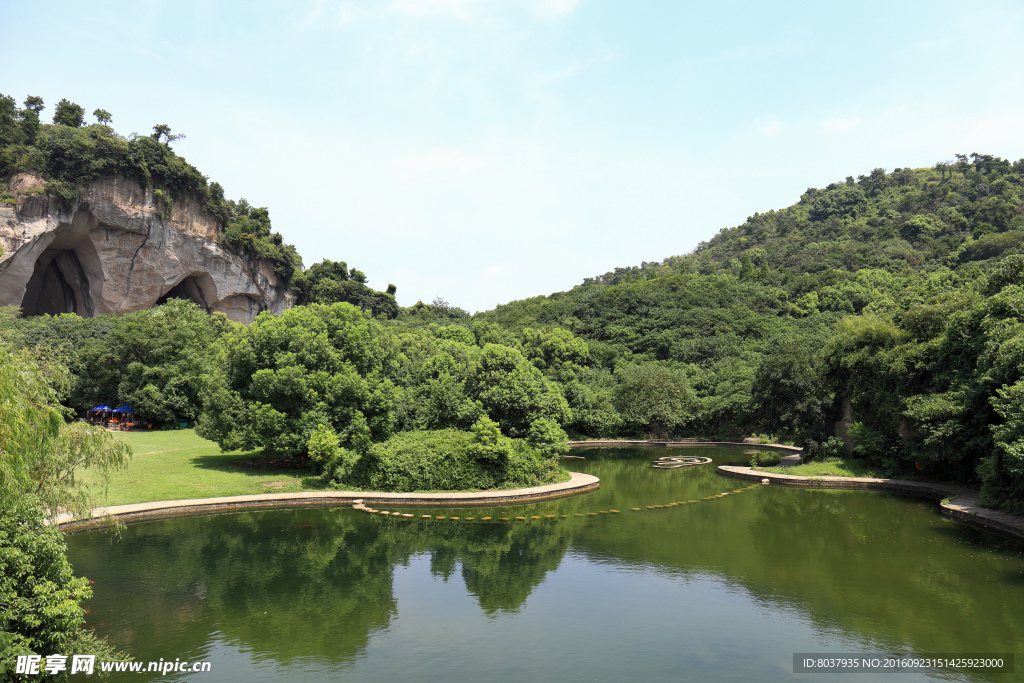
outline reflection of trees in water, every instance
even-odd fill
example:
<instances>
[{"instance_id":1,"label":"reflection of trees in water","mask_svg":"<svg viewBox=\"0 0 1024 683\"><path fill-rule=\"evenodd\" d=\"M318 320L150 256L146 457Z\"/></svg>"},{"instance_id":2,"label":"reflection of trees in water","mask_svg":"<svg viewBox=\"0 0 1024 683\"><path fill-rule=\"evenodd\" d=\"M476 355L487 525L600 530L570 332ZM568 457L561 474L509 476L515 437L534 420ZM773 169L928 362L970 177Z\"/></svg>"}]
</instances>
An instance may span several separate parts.
<instances>
[{"instance_id":1,"label":"reflection of trees in water","mask_svg":"<svg viewBox=\"0 0 1024 683\"><path fill-rule=\"evenodd\" d=\"M517 611L548 572L557 569L579 522L561 520L557 523L489 524L447 524L419 526L415 533L423 535L423 546L431 551L431 570L447 579L455 570L456 562L461 563L461 573L468 592L475 596L486 614Z\"/></svg>"},{"instance_id":2,"label":"reflection of trees in water","mask_svg":"<svg viewBox=\"0 0 1024 683\"><path fill-rule=\"evenodd\" d=\"M574 539L574 551L632 566L643 565L678 574L708 574L745 587L755 599L776 610L780 604L799 609L826 631L853 635L889 647L918 647L920 652L1012 652L1024 645L1024 575L1019 562L1019 550L1006 549L1018 559L1009 563L1000 551L992 551L991 540L974 548L948 542L943 532L960 537L966 531L949 520L939 520L939 532L924 523L916 508L935 504L867 492L773 489L769 487L701 504L637 514L646 518L632 525L593 525L581 530ZM991 582L978 580L987 575Z\"/></svg>"},{"instance_id":3,"label":"reflection of trees in water","mask_svg":"<svg viewBox=\"0 0 1024 683\"><path fill-rule=\"evenodd\" d=\"M172 520L129 527L118 542L71 543L76 572L103 577L94 587L98 598L111 589L118 594L114 613L101 617L111 622L114 643L133 655L144 651L150 643L160 643L163 651L189 652L205 646L212 626L228 641L280 660L313 655L337 662L351 659L363 649L371 632L386 627L397 610L392 591L392 567L410 556L409 548L392 542L385 524L353 524L352 515L312 514L307 509L273 513L273 527L264 526L260 513ZM189 625L195 620L204 623L199 629Z\"/></svg>"},{"instance_id":4,"label":"reflection of trees in water","mask_svg":"<svg viewBox=\"0 0 1024 683\"><path fill-rule=\"evenodd\" d=\"M1017 652L1024 643L1024 601L1019 551L1012 551L1018 560L1009 564L988 542L972 549L962 539L976 534L936 514L937 530L922 525L917 509L934 509L936 503L867 492L805 491L797 495L763 495L760 513L750 526L752 549L763 569L744 573L756 592L786 596L821 621L898 647L907 645L931 652ZM1008 583L1005 572L1012 567L1016 576Z\"/></svg>"},{"instance_id":5,"label":"reflection of trees in water","mask_svg":"<svg viewBox=\"0 0 1024 683\"><path fill-rule=\"evenodd\" d=\"M228 642L282 662L310 656L337 663L349 662L363 651L371 634L388 626L398 611L392 585L394 567L423 552L431 553L431 572L446 579L460 569L467 588L487 614L517 610L549 571L556 569L570 541L575 524L467 524L372 517L341 509L280 511L179 519L128 527L119 541L108 543L105 535L71 538L71 555L77 572L101 578L94 587L98 605L116 593L107 614L95 609L90 623L105 622L101 630L125 651L141 658L151 643L159 643L160 655L202 651L214 627Z\"/></svg>"},{"instance_id":6,"label":"reflection of trees in water","mask_svg":"<svg viewBox=\"0 0 1024 683\"><path fill-rule=\"evenodd\" d=\"M389 626L397 610L393 587L393 568L419 554L429 554L431 573L448 581L458 575L486 615L517 611L569 548L605 562L684 575L711 575L742 588L773 611L784 605L800 610L818 627L888 648L908 645L929 652L1016 652L1024 642L1024 579L1017 547L993 550L990 540L971 547L972 533L950 521L931 523L914 507L935 505L878 494L761 488L703 503L634 513L628 507L693 498L739 487L742 483L719 477L710 466L663 471L650 470L651 448L631 460L590 459L586 467L602 478L602 488L594 494L504 509L445 510L446 515L475 516L475 522L386 518L345 509L276 511L173 520L128 527L120 542L106 543L106 535L72 537L68 547L77 572L97 579L95 604L115 594L111 608L94 609L89 622L106 621L117 646L143 660L148 643L160 643L154 657L201 651L214 631L257 656L283 661L310 656L342 665L363 653L370 635ZM564 518L502 523L479 521L481 517L568 515ZM622 514L588 516L598 509L623 509Z\"/></svg>"}]
</instances>

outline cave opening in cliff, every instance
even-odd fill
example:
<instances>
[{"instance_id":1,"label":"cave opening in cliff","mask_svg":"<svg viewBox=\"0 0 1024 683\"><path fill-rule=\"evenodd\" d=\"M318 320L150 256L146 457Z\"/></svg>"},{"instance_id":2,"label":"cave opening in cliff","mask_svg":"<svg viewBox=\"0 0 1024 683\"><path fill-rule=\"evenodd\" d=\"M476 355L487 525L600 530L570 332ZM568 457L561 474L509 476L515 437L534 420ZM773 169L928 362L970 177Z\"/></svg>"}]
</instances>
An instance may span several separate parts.
<instances>
[{"instance_id":1,"label":"cave opening in cliff","mask_svg":"<svg viewBox=\"0 0 1024 683\"><path fill-rule=\"evenodd\" d=\"M209 312L211 305L208 301L208 294L212 286L212 279L206 274L188 276L182 280L157 299L155 306L159 306L174 298L179 299L189 300L195 303L203 310Z\"/></svg>"},{"instance_id":2,"label":"cave opening in cliff","mask_svg":"<svg viewBox=\"0 0 1024 683\"><path fill-rule=\"evenodd\" d=\"M84 317L91 317L93 313L93 303L90 290L90 279L75 250L46 249L35 263L33 273L27 285L21 308L23 315L28 316L47 314L76 313Z\"/></svg>"}]
</instances>

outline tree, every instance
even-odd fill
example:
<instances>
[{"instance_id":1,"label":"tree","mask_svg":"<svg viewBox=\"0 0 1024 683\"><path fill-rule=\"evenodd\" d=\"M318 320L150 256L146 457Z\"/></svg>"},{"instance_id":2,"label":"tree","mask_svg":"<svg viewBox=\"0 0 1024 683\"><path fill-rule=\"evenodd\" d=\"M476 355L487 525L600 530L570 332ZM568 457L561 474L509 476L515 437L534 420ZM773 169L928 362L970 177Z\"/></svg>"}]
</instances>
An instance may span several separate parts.
<instances>
[{"instance_id":1,"label":"tree","mask_svg":"<svg viewBox=\"0 0 1024 683\"><path fill-rule=\"evenodd\" d=\"M154 133L150 136L159 142L162 140L165 147L169 148L171 143L178 140L187 137L183 134L171 134L171 127L165 124L158 124L153 127Z\"/></svg>"},{"instance_id":2,"label":"tree","mask_svg":"<svg viewBox=\"0 0 1024 683\"><path fill-rule=\"evenodd\" d=\"M562 424L571 419L571 411L558 386L544 377L539 370L516 349L487 343L483 349L475 371L468 384L469 393L472 398L480 401L489 416L499 423L503 432L512 437L525 437L536 420L546 418Z\"/></svg>"},{"instance_id":3,"label":"tree","mask_svg":"<svg viewBox=\"0 0 1024 683\"><path fill-rule=\"evenodd\" d=\"M41 111L45 108L43 99L38 96L28 96L24 102L25 110L34 113L37 119Z\"/></svg>"},{"instance_id":4,"label":"tree","mask_svg":"<svg viewBox=\"0 0 1024 683\"><path fill-rule=\"evenodd\" d=\"M693 418L693 398L685 372L652 363L627 366L617 373L619 382L616 391L616 406L626 425L634 431L641 432L650 430L663 434L679 429Z\"/></svg>"},{"instance_id":5,"label":"tree","mask_svg":"<svg viewBox=\"0 0 1024 683\"><path fill-rule=\"evenodd\" d=\"M23 101L24 107L19 113L20 119L20 126L22 133L23 140L28 144L33 144L36 140L37 135L40 124L40 112L45 108L42 97L37 96L29 96Z\"/></svg>"},{"instance_id":6,"label":"tree","mask_svg":"<svg viewBox=\"0 0 1024 683\"><path fill-rule=\"evenodd\" d=\"M394 299L395 289L392 285L388 292L377 292L365 285L366 277L362 272L354 268L350 270L344 261L335 262L325 258L322 262L314 264L307 270L297 274L293 281L293 291L296 296L296 303L300 305L311 303L330 304L340 302L346 302L370 312L376 317L381 316L390 319L396 318L400 310ZM231 226L233 232L236 228L233 222Z\"/></svg>"},{"instance_id":7,"label":"tree","mask_svg":"<svg viewBox=\"0 0 1024 683\"><path fill-rule=\"evenodd\" d=\"M198 420L203 374L208 371L210 363L208 352L212 344L233 326L223 315L209 315L192 301L173 298L161 306L120 316L77 320L79 327L92 327L90 338L80 338L88 332L61 323L76 322L77 317L55 317L48 323L53 332L35 340L36 344L50 343L52 336L58 345L64 342L60 334L74 335L80 339L75 345L76 375L72 382L68 403L78 411L108 401L131 404L139 415L157 424L176 424Z\"/></svg>"},{"instance_id":8,"label":"tree","mask_svg":"<svg viewBox=\"0 0 1024 683\"><path fill-rule=\"evenodd\" d=\"M0 148L9 145L15 144L18 140L18 133L17 120L18 114L16 106L16 102L13 97L0 94ZM0 168L0 173L4 172L1 166Z\"/></svg>"},{"instance_id":9,"label":"tree","mask_svg":"<svg viewBox=\"0 0 1024 683\"><path fill-rule=\"evenodd\" d=\"M816 365L810 344L796 341L785 344L764 359L757 370L751 393L755 411L760 421L760 427L768 433L789 436L802 443L810 439L821 441L829 436L825 433L825 413L827 406L827 391Z\"/></svg>"},{"instance_id":10,"label":"tree","mask_svg":"<svg viewBox=\"0 0 1024 683\"><path fill-rule=\"evenodd\" d=\"M56 107L53 119L54 124L70 126L76 128L81 127L84 122L84 108L63 98Z\"/></svg>"},{"instance_id":11,"label":"tree","mask_svg":"<svg viewBox=\"0 0 1024 683\"><path fill-rule=\"evenodd\" d=\"M393 408L396 397L395 386L382 373L385 363L392 363L390 338L377 321L368 319L362 311L344 302L328 306L317 304L289 309L279 317L261 315L247 328L239 328L222 338L217 353L216 368L205 381L203 414L198 425L198 434L217 442L224 450L263 448L267 454L304 455L309 451L309 441L321 424L339 436L338 446L360 452L370 439L379 440L389 437L394 429Z\"/></svg>"},{"instance_id":12,"label":"tree","mask_svg":"<svg viewBox=\"0 0 1024 683\"><path fill-rule=\"evenodd\" d=\"M66 555L66 545L63 534L56 526L47 524L42 511L37 508L10 508L0 506L0 624L0 679L17 680L12 669L16 655L69 653L81 636L84 623L84 610L80 603L92 595L87 579L75 576Z\"/></svg>"},{"instance_id":13,"label":"tree","mask_svg":"<svg viewBox=\"0 0 1024 683\"><path fill-rule=\"evenodd\" d=\"M85 515L91 507L91 494L75 473L91 466L104 477L112 470L125 466L131 453L127 445L115 439L104 430L79 423L66 424L54 387L68 384L67 370L55 362L44 367L29 354L0 345L0 479L0 507L14 508L35 503L50 515L64 510L76 516Z\"/></svg>"},{"instance_id":14,"label":"tree","mask_svg":"<svg viewBox=\"0 0 1024 683\"><path fill-rule=\"evenodd\" d=\"M93 112L93 116L96 117L97 121L103 125L107 127L112 119L112 115L108 111L98 108Z\"/></svg>"},{"instance_id":15,"label":"tree","mask_svg":"<svg viewBox=\"0 0 1024 683\"><path fill-rule=\"evenodd\" d=\"M87 489L75 477L76 472L91 466L103 476L112 468L123 465L129 454L128 447L101 429L81 424L66 425L57 400L55 386L67 382L64 370L55 363L44 365L27 354L0 344L0 679L17 681L9 667L20 654L89 653L103 658L124 659L84 629L84 610L79 603L92 595L86 578L76 578L67 557L63 533L46 519L61 510L79 516L91 507Z\"/></svg>"}]
</instances>

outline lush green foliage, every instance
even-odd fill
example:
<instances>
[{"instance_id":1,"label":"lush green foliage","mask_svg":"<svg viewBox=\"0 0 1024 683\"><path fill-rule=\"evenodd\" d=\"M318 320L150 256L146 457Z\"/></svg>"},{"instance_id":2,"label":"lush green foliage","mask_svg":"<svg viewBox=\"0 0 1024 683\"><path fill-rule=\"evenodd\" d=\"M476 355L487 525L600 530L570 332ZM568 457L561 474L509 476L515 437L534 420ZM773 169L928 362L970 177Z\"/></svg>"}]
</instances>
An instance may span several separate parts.
<instances>
[{"instance_id":1,"label":"lush green foliage","mask_svg":"<svg viewBox=\"0 0 1024 683\"><path fill-rule=\"evenodd\" d=\"M305 453L314 430L322 424L341 436L341 444L362 454L372 439L385 439L395 432L393 408L397 398L396 388L387 375L393 361L389 341L380 325L349 304L317 305L290 309L279 317L262 314L247 328L237 328L222 338L215 370L208 379L203 413L198 433L219 443L225 450L263 448L266 453L292 455Z\"/></svg>"},{"instance_id":2,"label":"lush green foliage","mask_svg":"<svg viewBox=\"0 0 1024 683\"><path fill-rule=\"evenodd\" d=\"M928 477L960 481L981 480L983 497L988 504L1024 514L1024 469L1021 458L1020 395L1024 371L1024 257L1015 254L1003 260L991 274L961 283L947 274L937 274L903 295L893 311L850 318L838 327L823 353L826 376L839 395L851 398L856 422L851 430L856 451L891 473L916 472Z\"/></svg>"},{"instance_id":3,"label":"lush green foliage","mask_svg":"<svg viewBox=\"0 0 1024 683\"><path fill-rule=\"evenodd\" d=\"M65 370L55 361L44 367L26 352L17 352L0 344L0 508L13 509L37 504L50 515L63 510L80 516L90 509L90 492L76 475L79 470L92 466L101 476L111 469L123 467L131 453L127 446L112 439L106 431L79 423L66 424L55 387L65 383Z\"/></svg>"},{"instance_id":4,"label":"lush green foliage","mask_svg":"<svg viewBox=\"0 0 1024 683\"><path fill-rule=\"evenodd\" d=\"M129 454L128 448L104 431L81 424L66 424L57 397L65 376L59 362L50 360L45 366L27 353L11 350L6 344L0 345L0 673L4 680L17 680L9 668L18 654L90 653L111 656L110 649L83 630L84 611L79 602L91 595L86 579L75 578L65 554L64 535L54 526L47 525L43 518L63 510L82 515L90 508L90 493L78 476L84 468L91 468L101 478L111 469L123 466Z\"/></svg>"},{"instance_id":5,"label":"lush green foliage","mask_svg":"<svg viewBox=\"0 0 1024 683\"><path fill-rule=\"evenodd\" d=\"M0 329L6 328L9 338L23 349L34 349L48 357L62 359L74 373L61 397L65 404L79 414L99 404L132 404L140 418L159 424L174 425L199 419L201 379L209 364L209 346L235 325L221 315L208 315L190 301L173 299L163 306L122 316L108 315L85 319L73 314L0 319Z\"/></svg>"},{"instance_id":6,"label":"lush green foliage","mask_svg":"<svg viewBox=\"0 0 1024 683\"><path fill-rule=\"evenodd\" d=\"M570 413L556 383L549 380L515 348L478 341L471 331L459 326L415 328L388 326L347 303L294 307L279 317L263 314L247 328L235 328L220 340L214 367L206 379L199 433L228 449L263 449L265 453L290 456L308 455L330 480L351 485L424 488L489 488L551 475L534 460L558 455L566 437L559 425ZM398 464L391 449L431 442L452 444L438 452L451 459L447 469L434 475L412 463ZM467 457L455 434L475 430L479 443L485 425L496 450L485 469L472 464L487 460L474 451ZM415 437L397 436L400 432L419 434ZM410 451L411 462L421 458Z\"/></svg>"},{"instance_id":7,"label":"lush green foliage","mask_svg":"<svg viewBox=\"0 0 1024 683\"><path fill-rule=\"evenodd\" d=\"M372 490L397 491L479 489L490 489L532 486L552 482L560 473L555 457L545 457L524 440L504 437L493 420L482 417L469 432L450 429L397 434L385 442L373 445L359 463L356 472L340 484L356 483Z\"/></svg>"},{"instance_id":8,"label":"lush green foliage","mask_svg":"<svg viewBox=\"0 0 1024 683\"><path fill-rule=\"evenodd\" d=\"M349 270L345 262L336 262L326 259L295 276L293 288L297 306L312 303L328 304L346 302L369 312L376 317L381 316L390 319L398 316L400 309L394 297L396 290L395 285L389 285L386 292L377 292L368 287L365 274L354 268Z\"/></svg>"},{"instance_id":9,"label":"lush green foliage","mask_svg":"<svg viewBox=\"0 0 1024 683\"><path fill-rule=\"evenodd\" d=\"M41 510L33 508L10 508L0 506L0 676L7 680L14 679L13 664L17 654L68 654L84 625L84 611L79 602L92 596L86 578L75 577L65 554L66 546L63 534L55 527L46 525Z\"/></svg>"}]
</instances>

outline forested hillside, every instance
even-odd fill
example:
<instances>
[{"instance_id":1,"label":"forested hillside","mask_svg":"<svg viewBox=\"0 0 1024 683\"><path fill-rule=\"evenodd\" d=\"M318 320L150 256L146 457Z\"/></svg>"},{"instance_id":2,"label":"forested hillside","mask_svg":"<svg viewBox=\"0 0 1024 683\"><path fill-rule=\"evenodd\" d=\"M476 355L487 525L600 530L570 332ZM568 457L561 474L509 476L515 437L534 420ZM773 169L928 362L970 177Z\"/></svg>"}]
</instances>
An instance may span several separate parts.
<instances>
[{"instance_id":1,"label":"forested hillside","mask_svg":"<svg viewBox=\"0 0 1024 683\"><path fill-rule=\"evenodd\" d=\"M1024 512L1024 453L1020 346L1024 343L1024 259L1019 254L1024 238L1024 160L1011 163L990 155L971 154L929 169L880 170L819 189L808 189L795 206L750 217L742 226L726 229L690 254L602 274L567 292L506 304L476 318L512 330L563 328L588 340L591 366L576 379L597 395L604 387L609 398L632 368L652 366L673 374L691 397L689 407L671 429L682 435L723 435L760 431L790 438L831 456L847 448L828 438L848 430L848 446L892 473L982 484L987 504Z\"/></svg>"},{"instance_id":2,"label":"forested hillside","mask_svg":"<svg viewBox=\"0 0 1024 683\"><path fill-rule=\"evenodd\" d=\"M491 486L555 478L552 460L567 438L620 436L738 438L752 434L797 442L815 457L863 456L888 473L981 485L986 504L1024 513L1024 378L1021 354L1024 347L1024 164L972 153L927 169L882 170L805 192L794 206L751 216L743 225L723 230L692 253L606 273L565 292L507 304L474 316L441 300L400 309L394 301L395 286L374 292L361 271L330 259L294 273L289 281L298 306L279 318L264 313L249 329L203 314L184 301L123 317L7 317L1 326L8 344L42 352L74 372L56 393L77 412L99 402L130 402L157 423L199 422L202 433L227 448L263 449L268 454L306 459L337 485L426 481L428 453L444 449L459 466L429 484ZM7 114L4 170L47 173L55 182L77 178L53 167L57 140L124 149L96 159L123 159L116 172L135 173L132 160L149 148L177 164L160 127L152 137L123 140L101 123L87 128L63 122L32 128L29 101L24 111ZM226 226L267 219L252 235L270 231L266 211L236 202ZM193 191L220 196L199 176Z\"/></svg>"}]
</instances>

